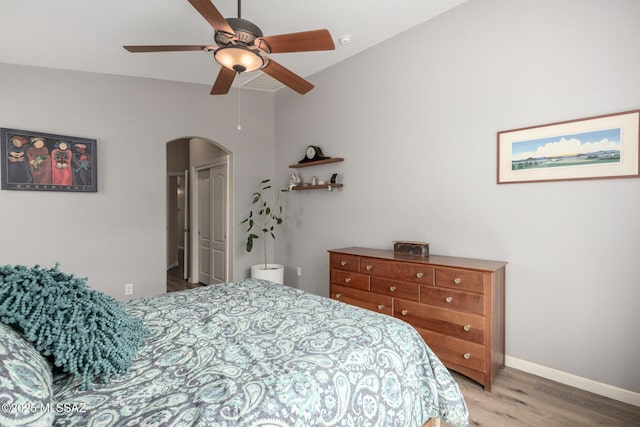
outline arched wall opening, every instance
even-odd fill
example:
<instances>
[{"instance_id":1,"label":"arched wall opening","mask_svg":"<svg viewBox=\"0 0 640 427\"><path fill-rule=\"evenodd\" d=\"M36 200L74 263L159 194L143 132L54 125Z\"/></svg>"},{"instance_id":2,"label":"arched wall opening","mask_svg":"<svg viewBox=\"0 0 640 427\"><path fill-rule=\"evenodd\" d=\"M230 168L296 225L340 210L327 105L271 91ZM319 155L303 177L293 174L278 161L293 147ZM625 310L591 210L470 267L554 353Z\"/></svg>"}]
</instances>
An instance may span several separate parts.
<instances>
[{"instance_id":1,"label":"arched wall opening","mask_svg":"<svg viewBox=\"0 0 640 427\"><path fill-rule=\"evenodd\" d=\"M218 142L209 139L197 137L185 137L169 141L166 148L167 162L167 239L167 291L229 281L233 279L233 241L232 237L233 201L233 153Z\"/></svg>"}]
</instances>

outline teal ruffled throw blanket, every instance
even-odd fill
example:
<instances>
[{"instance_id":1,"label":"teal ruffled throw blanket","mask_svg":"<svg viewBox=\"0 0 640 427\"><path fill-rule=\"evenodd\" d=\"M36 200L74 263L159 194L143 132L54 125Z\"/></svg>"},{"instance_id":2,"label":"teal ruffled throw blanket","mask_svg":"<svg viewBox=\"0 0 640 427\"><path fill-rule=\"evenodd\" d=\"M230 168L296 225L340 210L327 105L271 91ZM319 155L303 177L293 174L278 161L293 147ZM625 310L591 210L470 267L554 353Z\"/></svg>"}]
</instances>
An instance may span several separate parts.
<instances>
[{"instance_id":1,"label":"teal ruffled throw blanket","mask_svg":"<svg viewBox=\"0 0 640 427\"><path fill-rule=\"evenodd\" d=\"M43 356L52 358L54 365L81 379L82 389L91 388L91 383L97 380L106 384L110 378L126 373L146 336L146 331L142 320L128 315L121 304L111 297L87 287L85 278L77 278L72 275L61 272L57 263L54 268L42 269L37 265L32 268L8 265L0 267L0 321L21 332L26 339L30 341Z\"/></svg>"}]
</instances>

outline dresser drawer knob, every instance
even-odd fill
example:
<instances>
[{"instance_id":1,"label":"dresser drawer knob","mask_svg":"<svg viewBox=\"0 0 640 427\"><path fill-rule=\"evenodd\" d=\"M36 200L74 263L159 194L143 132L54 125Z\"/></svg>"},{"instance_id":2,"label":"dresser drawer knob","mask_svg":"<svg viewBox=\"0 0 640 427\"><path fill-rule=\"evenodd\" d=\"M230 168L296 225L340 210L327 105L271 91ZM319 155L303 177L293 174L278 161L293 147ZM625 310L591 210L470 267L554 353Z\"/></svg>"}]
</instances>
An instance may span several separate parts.
<instances>
[{"instance_id":1,"label":"dresser drawer knob","mask_svg":"<svg viewBox=\"0 0 640 427\"><path fill-rule=\"evenodd\" d=\"M463 358L467 360L471 358L471 354L470 353L466 353L462 356L465 357Z\"/></svg>"},{"instance_id":2,"label":"dresser drawer knob","mask_svg":"<svg viewBox=\"0 0 640 427\"><path fill-rule=\"evenodd\" d=\"M471 330L471 326L467 324L468 325L464 325L463 329L465 330L463 331L469 332Z\"/></svg>"},{"instance_id":3,"label":"dresser drawer knob","mask_svg":"<svg viewBox=\"0 0 640 427\"><path fill-rule=\"evenodd\" d=\"M394 292L397 288L394 286L392 286L388 289L392 292Z\"/></svg>"},{"instance_id":4,"label":"dresser drawer knob","mask_svg":"<svg viewBox=\"0 0 640 427\"><path fill-rule=\"evenodd\" d=\"M402 310L401 313L401 314L406 316L408 314L408 310L404 309L406 310Z\"/></svg>"},{"instance_id":5,"label":"dresser drawer knob","mask_svg":"<svg viewBox=\"0 0 640 427\"><path fill-rule=\"evenodd\" d=\"M348 263L348 261L344 260L343 260L339 263L343 266L346 266Z\"/></svg>"},{"instance_id":6,"label":"dresser drawer knob","mask_svg":"<svg viewBox=\"0 0 640 427\"><path fill-rule=\"evenodd\" d=\"M366 267L365 267L367 271L370 271L372 269L372 265L366 265Z\"/></svg>"},{"instance_id":7,"label":"dresser drawer knob","mask_svg":"<svg viewBox=\"0 0 640 427\"><path fill-rule=\"evenodd\" d=\"M342 295L339 293L338 293L335 295L336 299L340 299Z\"/></svg>"},{"instance_id":8,"label":"dresser drawer knob","mask_svg":"<svg viewBox=\"0 0 640 427\"><path fill-rule=\"evenodd\" d=\"M423 276L423 272L418 272L417 274L416 272L416 277L418 278L422 278Z\"/></svg>"},{"instance_id":9,"label":"dresser drawer knob","mask_svg":"<svg viewBox=\"0 0 640 427\"><path fill-rule=\"evenodd\" d=\"M456 284L460 284L462 282L461 278L457 277L455 278L454 278L453 282Z\"/></svg>"},{"instance_id":10,"label":"dresser drawer knob","mask_svg":"<svg viewBox=\"0 0 640 427\"><path fill-rule=\"evenodd\" d=\"M349 277L348 277L344 279L345 283L350 283L352 279Z\"/></svg>"},{"instance_id":11,"label":"dresser drawer knob","mask_svg":"<svg viewBox=\"0 0 640 427\"><path fill-rule=\"evenodd\" d=\"M384 307L384 305L380 304L376 307L380 310L382 310Z\"/></svg>"},{"instance_id":12,"label":"dresser drawer knob","mask_svg":"<svg viewBox=\"0 0 640 427\"><path fill-rule=\"evenodd\" d=\"M445 300L447 303L451 303L453 301L453 297L449 296L448 295L445 299Z\"/></svg>"}]
</instances>

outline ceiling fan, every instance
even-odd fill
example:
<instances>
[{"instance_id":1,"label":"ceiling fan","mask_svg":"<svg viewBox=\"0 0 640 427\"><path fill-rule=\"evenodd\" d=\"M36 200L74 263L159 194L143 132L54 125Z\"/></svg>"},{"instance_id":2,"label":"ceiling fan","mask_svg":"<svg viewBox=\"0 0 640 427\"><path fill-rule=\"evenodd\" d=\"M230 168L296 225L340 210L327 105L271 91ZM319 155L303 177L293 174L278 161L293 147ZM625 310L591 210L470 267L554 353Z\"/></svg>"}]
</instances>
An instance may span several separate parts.
<instances>
[{"instance_id":1,"label":"ceiling fan","mask_svg":"<svg viewBox=\"0 0 640 427\"><path fill-rule=\"evenodd\" d=\"M214 30L215 45L161 45L147 46L133 45L123 46L127 51L135 53L148 52L193 51L213 52L215 60L222 66L211 91L211 95L226 94L230 89L236 74L260 70L299 93L304 94L314 88L312 84L267 56L272 53L283 53L328 50L334 50L335 46L329 31L325 29L269 36L264 36L260 28L251 22L241 18L241 0L238 0L238 17L225 19L210 0L187 0L207 20Z\"/></svg>"}]
</instances>

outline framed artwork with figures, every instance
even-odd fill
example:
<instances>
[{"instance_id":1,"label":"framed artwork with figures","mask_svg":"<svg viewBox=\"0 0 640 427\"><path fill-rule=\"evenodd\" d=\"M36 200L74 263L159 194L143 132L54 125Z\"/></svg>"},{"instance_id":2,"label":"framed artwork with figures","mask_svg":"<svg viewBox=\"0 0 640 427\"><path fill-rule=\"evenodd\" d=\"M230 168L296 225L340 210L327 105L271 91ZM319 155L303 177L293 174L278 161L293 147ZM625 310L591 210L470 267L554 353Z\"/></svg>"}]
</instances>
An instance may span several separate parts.
<instances>
[{"instance_id":1,"label":"framed artwork with figures","mask_svg":"<svg viewBox=\"0 0 640 427\"><path fill-rule=\"evenodd\" d=\"M15 129L0 128L2 190L43 191L86 192L97 192L97 155L96 140L92 139L60 135Z\"/></svg>"}]
</instances>

